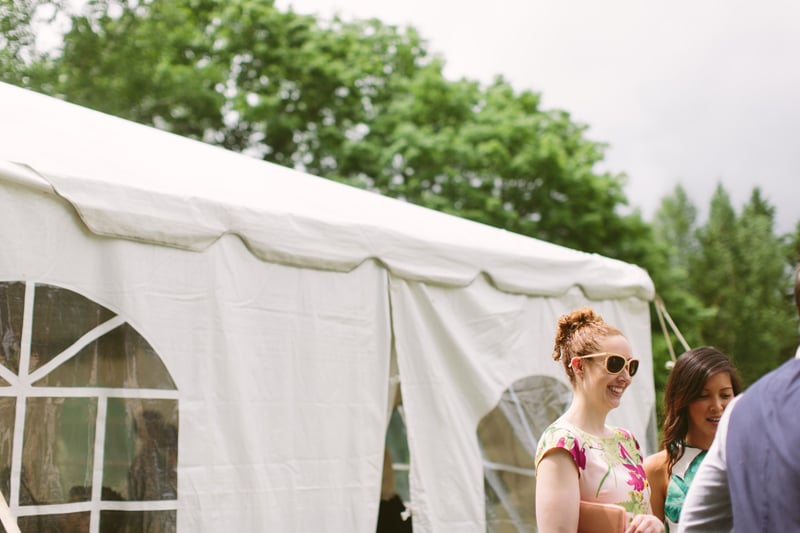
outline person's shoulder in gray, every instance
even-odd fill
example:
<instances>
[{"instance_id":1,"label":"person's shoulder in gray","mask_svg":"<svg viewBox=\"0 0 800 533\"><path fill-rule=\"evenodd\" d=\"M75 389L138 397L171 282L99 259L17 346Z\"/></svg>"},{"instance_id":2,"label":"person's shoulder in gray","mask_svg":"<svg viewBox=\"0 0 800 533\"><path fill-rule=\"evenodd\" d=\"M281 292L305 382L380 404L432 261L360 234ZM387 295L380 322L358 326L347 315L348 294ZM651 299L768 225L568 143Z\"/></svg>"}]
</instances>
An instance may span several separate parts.
<instances>
[{"instance_id":1,"label":"person's shoulder in gray","mask_svg":"<svg viewBox=\"0 0 800 533\"><path fill-rule=\"evenodd\" d=\"M800 408L800 360L794 358L762 378L750 387L731 415L726 442L729 485L735 531L800 531L800 456L795 447L800 440L800 424L797 419Z\"/></svg>"}]
</instances>

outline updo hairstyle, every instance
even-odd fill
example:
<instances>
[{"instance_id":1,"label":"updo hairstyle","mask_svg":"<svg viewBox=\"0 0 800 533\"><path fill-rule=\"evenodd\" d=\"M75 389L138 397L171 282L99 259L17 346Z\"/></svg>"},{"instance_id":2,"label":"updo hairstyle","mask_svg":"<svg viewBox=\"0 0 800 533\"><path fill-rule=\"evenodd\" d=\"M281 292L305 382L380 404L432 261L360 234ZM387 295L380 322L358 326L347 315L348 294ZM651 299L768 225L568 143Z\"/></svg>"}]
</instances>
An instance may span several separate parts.
<instances>
[{"instance_id":1,"label":"updo hairstyle","mask_svg":"<svg viewBox=\"0 0 800 533\"><path fill-rule=\"evenodd\" d=\"M599 351L599 343L604 339L611 336L622 336L621 331L605 322L601 316L588 307L582 307L560 317L558 323L552 359L561 362L569 380L574 385L576 381L574 371L570 365L571 360L577 356L588 355Z\"/></svg>"}]
</instances>

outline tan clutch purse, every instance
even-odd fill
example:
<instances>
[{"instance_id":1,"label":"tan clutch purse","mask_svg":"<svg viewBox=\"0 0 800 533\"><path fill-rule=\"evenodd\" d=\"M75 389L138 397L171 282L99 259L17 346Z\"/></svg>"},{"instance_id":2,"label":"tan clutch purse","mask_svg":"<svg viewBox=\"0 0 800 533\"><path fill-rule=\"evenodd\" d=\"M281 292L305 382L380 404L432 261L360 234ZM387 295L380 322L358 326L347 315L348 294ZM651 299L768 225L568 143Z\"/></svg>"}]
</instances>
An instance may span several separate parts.
<instances>
[{"instance_id":1,"label":"tan clutch purse","mask_svg":"<svg viewBox=\"0 0 800 533\"><path fill-rule=\"evenodd\" d=\"M581 501L579 513L578 533L623 533L626 527L627 517L625 509L618 505Z\"/></svg>"}]
</instances>

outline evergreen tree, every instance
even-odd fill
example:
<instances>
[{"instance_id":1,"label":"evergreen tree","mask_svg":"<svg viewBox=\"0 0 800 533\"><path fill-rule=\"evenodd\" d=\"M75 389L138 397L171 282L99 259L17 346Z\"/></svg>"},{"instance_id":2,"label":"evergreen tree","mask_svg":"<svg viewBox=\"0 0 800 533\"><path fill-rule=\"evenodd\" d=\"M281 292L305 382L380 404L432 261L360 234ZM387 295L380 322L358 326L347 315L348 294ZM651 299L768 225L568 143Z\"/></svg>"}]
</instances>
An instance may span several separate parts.
<instances>
[{"instance_id":1,"label":"evergreen tree","mask_svg":"<svg viewBox=\"0 0 800 533\"><path fill-rule=\"evenodd\" d=\"M791 349L792 313L787 297L789 282L782 242L774 234L774 209L763 199L759 189L755 189L740 216L736 215L727 192L719 185L712 199L709 220L697 233L700 247L690 262L691 289L712 311L712 315L701 321L702 343L716 346L733 357L746 383L752 382L787 358Z\"/></svg>"}]
</instances>

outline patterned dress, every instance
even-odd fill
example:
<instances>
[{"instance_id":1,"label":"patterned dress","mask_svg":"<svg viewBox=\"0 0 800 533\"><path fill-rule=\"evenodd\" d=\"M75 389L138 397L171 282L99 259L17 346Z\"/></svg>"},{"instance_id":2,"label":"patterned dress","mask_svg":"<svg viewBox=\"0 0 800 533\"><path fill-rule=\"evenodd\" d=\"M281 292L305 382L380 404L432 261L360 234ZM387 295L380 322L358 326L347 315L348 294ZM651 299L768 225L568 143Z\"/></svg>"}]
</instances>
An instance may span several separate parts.
<instances>
[{"instance_id":1,"label":"patterned dress","mask_svg":"<svg viewBox=\"0 0 800 533\"><path fill-rule=\"evenodd\" d=\"M707 450L688 446L684 446L684 454L673 466L668 484L664 507L666 523L666 531L678 532L678 524L685 497L691 483L701 463L706 455Z\"/></svg>"},{"instance_id":2,"label":"patterned dress","mask_svg":"<svg viewBox=\"0 0 800 533\"><path fill-rule=\"evenodd\" d=\"M627 510L629 524L635 514L649 513L650 489L643 466L643 457L638 443L630 432L621 428L613 428L613 437L599 437L585 432L565 421L557 420L544 431L538 443L535 461L536 467L547 452L555 448L563 448L570 453L578 469L581 500L620 505Z\"/></svg>"}]
</instances>

